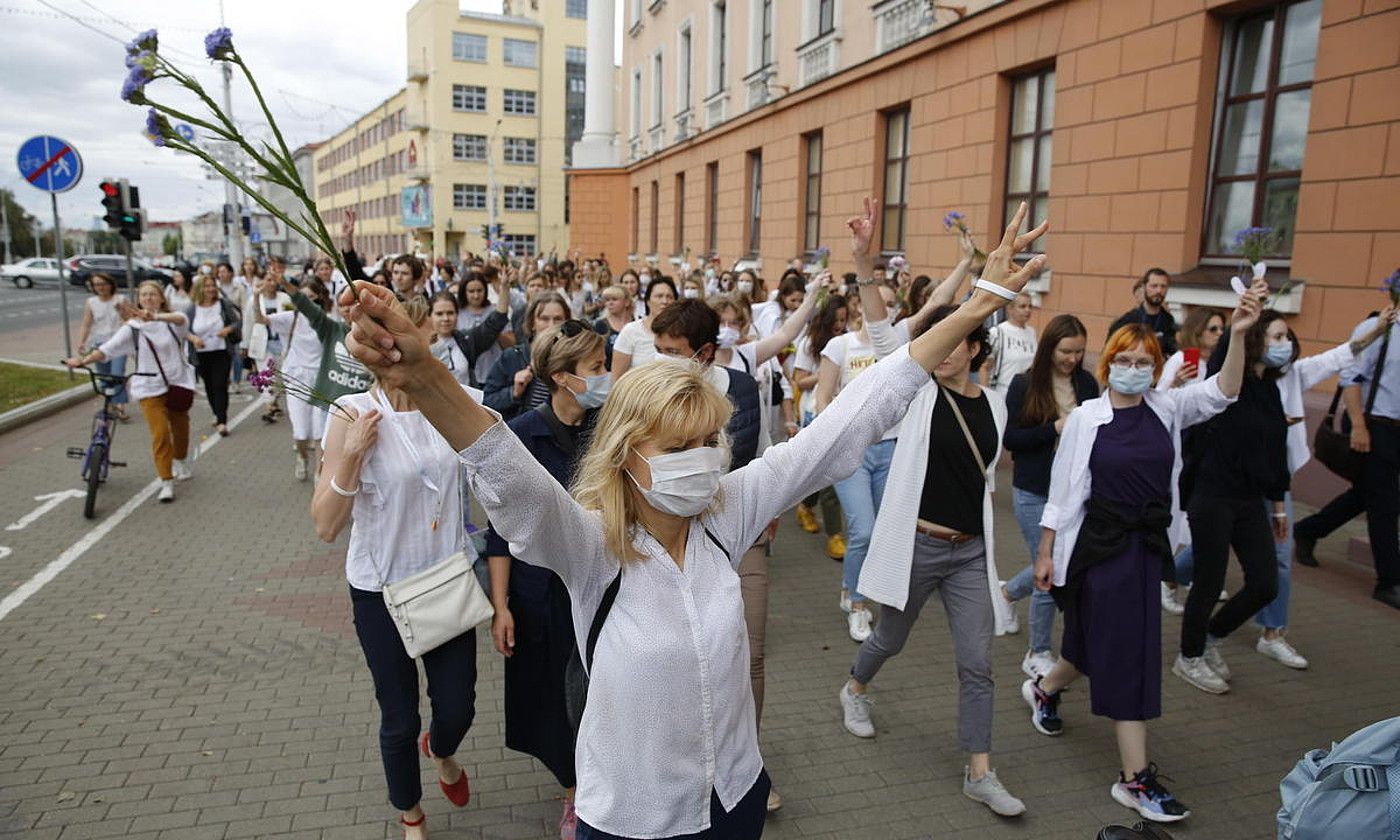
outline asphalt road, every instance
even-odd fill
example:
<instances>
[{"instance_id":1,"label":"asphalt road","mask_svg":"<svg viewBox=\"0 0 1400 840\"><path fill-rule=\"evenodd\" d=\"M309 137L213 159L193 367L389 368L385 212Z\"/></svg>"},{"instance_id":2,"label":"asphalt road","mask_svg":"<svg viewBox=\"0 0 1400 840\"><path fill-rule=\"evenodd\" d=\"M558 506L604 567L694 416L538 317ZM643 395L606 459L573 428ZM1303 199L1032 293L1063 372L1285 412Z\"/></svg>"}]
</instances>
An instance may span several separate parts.
<instances>
[{"instance_id":1,"label":"asphalt road","mask_svg":"<svg viewBox=\"0 0 1400 840\"><path fill-rule=\"evenodd\" d=\"M53 328L60 326L62 309L60 291L57 284L40 285L30 289L18 289L11 283L0 284L0 337L43 327ZM73 338L75 343L81 321L84 301L88 293L83 288L68 286L67 305Z\"/></svg>"}]
</instances>

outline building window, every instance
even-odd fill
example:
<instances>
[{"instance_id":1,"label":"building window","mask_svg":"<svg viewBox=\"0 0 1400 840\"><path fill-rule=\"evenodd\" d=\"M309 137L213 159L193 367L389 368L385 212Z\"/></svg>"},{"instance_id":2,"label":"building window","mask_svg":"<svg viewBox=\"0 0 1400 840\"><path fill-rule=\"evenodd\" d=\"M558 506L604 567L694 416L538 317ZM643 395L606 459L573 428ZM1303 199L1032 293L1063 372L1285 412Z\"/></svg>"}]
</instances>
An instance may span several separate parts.
<instances>
[{"instance_id":1,"label":"building window","mask_svg":"<svg viewBox=\"0 0 1400 840\"><path fill-rule=\"evenodd\" d=\"M503 92L503 112L508 115L534 116L536 112L536 95L534 91L506 89Z\"/></svg>"},{"instance_id":2,"label":"building window","mask_svg":"<svg viewBox=\"0 0 1400 840\"><path fill-rule=\"evenodd\" d=\"M454 60L482 63L487 62L487 37L482 35L462 33L452 33L452 55Z\"/></svg>"},{"instance_id":3,"label":"building window","mask_svg":"<svg viewBox=\"0 0 1400 840\"><path fill-rule=\"evenodd\" d=\"M582 19L587 19L587 0L566 0L566 16L571 18Z\"/></svg>"},{"instance_id":4,"label":"building window","mask_svg":"<svg viewBox=\"0 0 1400 840\"><path fill-rule=\"evenodd\" d=\"M630 135L634 139L640 135L642 106L642 72L640 68L633 69L631 85Z\"/></svg>"},{"instance_id":5,"label":"building window","mask_svg":"<svg viewBox=\"0 0 1400 840\"><path fill-rule=\"evenodd\" d=\"M662 121L663 107L663 59L662 54L659 49L653 56L651 127L659 127Z\"/></svg>"},{"instance_id":6,"label":"building window","mask_svg":"<svg viewBox=\"0 0 1400 840\"><path fill-rule=\"evenodd\" d=\"M640 25L642 20L641 11L641 7L643 0L627 0L631 8L630 27L636 27Z\"/></svg>"},{"instance_id":7,"label":"building window","mask_svg":"<svg viewBox=\"0 0 1400 840\"><path fill-rule=\"evenodd\" d=\"M820 245L820 222L823 134L819 131L808 135L804 139L806 164L805 169L804 222L803 231L804 249L809 252L815 251Z\"/></svg>"},{"instance_id":8,"label":"building window","mask_svg":"<svg viewBox=\"0 0 1400 840\"><path fill-rule=\"evenodd\" d=\"M532 68L537 67L537 51L535 42L513 39L504 39L504 63L509 66Z\"/></svg>"},{"instance_id":9,"label":"building window","mask_svg":"<svg viewBox=\"0 0 1400 840\"><path fill-rule=\"evenodd\" d=\"M817 37L828 34L835 29L835 0L817 0L816 9Z\"/></svg>"},{"instance_id":10,"label":"building window","mask_svg":"<svg viewBox=\"0 0 1400 840\"><path fill-rule=\"evenodd\" d=\"M677 65L677 96L676 111L678 115L690 110L691 100L692 78L691 74L692 32L691 25L687 24L679 30Z\"/></svg>"},{"instance_id":11,"label":"building window","mask_svg":"<svg viewBox=\"0 0 1400 840\"><path fill-rule=\"evenodd\" d=\"M684 252L685 185L685 174L681 172L675 175L675 202L673 226L674 230L674 242L673 253L680 254Z\"/></svg>"},{"instance_id":12,"label":"building window","mask_svg":"<svg viewBox=\"0 0 1400 840\"><path fill-rule=\"evenodd\" d=\"M650 186L650 243L649 254L658 254L659 232L659 182L653 179Z\"/></svg>"},{"instance_id":13,"label":"building window","mask_svg":"<svg viewBox=\"0 0 1400 840\"><path fill-rule=\"evenodd\" d=\"M487 189L485 185L471 184L453 184L453 208L457 210L485 210L487 206Z\"/></svg>"},{"instance_id":14,"label":"building window","mask_svg":"<svg viewBox=\"0 0 1400 840\"><path fill-rule=\"evenodd\" d=\"M527 211L534 211L536 207L536 188L530 187L505 186L503 192L503 210L520 212Z\"/></svg>"},{"instance_id":15,"label":"building window","mask_svg":"<svg viewBox=\"0 0 1400 840\"><path fill-rule=\"evenodd\" d=\"M749 256L756 256L760 253L761 237L762 175L762 150L749 151L747 158L748 166L748 178L747 250Z\"/></svg>"},{"instance_id":16,"label":"building window","mask_svg":"<svg viewBox=\"0 0 1400 840\"><path fill-rule=\"evenodd\" d=\"M1052 156L1052 137L1056 75L1053 67L1017 78L1012 81L1011 112L1003 224L1008 224L1023 200L1028 208L1022 230L1047 216ZM1044 237L1032 246L1038 251L1045 247L1046 241Z\"/></svg>"},{"instance_id":17,"label":"building window","mask_svg":"<svg viewBox=\"0 0 1400 840\"><path fill-rule=\"evenodd\" d=\"M728 53L727 20L727 0L714 0L711 13L710 29L711 45L711 68L710 91L714 94L727 88Z\"/></svg>"},{"instance_id":18,"label":"building window","mask_svg":"<svg viewBox=\"0 0 1400 840\"><path fill-rule=\"evenodd\" d=\"M523 138L505 137L504 142L504 162L510 164L536 164L536 140L531 138Z\"/></svg>"},{"instance_id":19,"label":"building window","mask_svg":"<svg viewBox=\"0 0 1400 840\"><path fill-rule=\"evenodd\" d=\"M885 113L885 141L882 227L882 250L888 253L903 252L905 248L905 218L908 196L909 146L910 110L906 107Z\"/></svg>"},{"instance_id":20,"label":"building window","mask_svg":"<svg viewBox=\"0 0 1400 840\"><path fill-rule=\"evenodd\" d=\"M453 134L453 160L464 161L484 161L487 157L487 139L485 135L465 134Z\"/></svg>"},{"instance_id":21,"label":"building window","mask_svg":"<svg viewBox=\"0 0 1400 840\"><path fill-rule=\"evenodd\" d=\"M1223 81L1215 123L1217 133L1203 251L1205 256L1234 256L1233 235L1243 227L1267 227L1273 229L1272 257L1286 258L1291 255L1321 12L1321 0L1282 3L1262 13L1237 19L1227 28L1219 73Z\"/></svg>"},{"instance_id":22,"label":"building window","mask_svg":"<svg viewBox=\"0 0 1400 840\"><path fill-rule=\"evenodd\" d=\"M531 257L537 254L536 238L535 234L505 234L502 238L507 247L512 255L518 257Z\"/></svg>"},{"instance_id":23,"label":"building window","mask_svg":"<svg viewBox=\"0 0 1400 840\"><path fill-rule=\"evenodd\" d=\"M706 250L708 255L715 256L718 251L718 213L719 191L719 166L718 162L707 163L706 212L707 225L706 232Z\"/></svg>"},{"instance_id":24,"label":"building window","mask_svg":"<svg viewBox=\"0 0 1400 840\"><path fill-rule=\"evenodd\" d=\"M759 68L766 67L773 63L773 0L761 0L760 11Z\"/></svg>"},{"instance_id":25,"label":"building window","mask_svg":"<svg viewBox=\"0 0 1400 840\"><path fill-rule=\"evenodd\" d=\"M639 230L640 218L640 190L637 186L632 189L631 238L631 250L634 254L638 252L640 248Z\"/></svg>"},{"instance_id":26,"label":"building window","mask_svg":"<svg viewBox=\"0 0 1400 840\"><path fill-rule=\"evenodd\" d=\"M452 108L456 111L485 113L487 108L486 93L486 88L482 86L454 84L452 88Z\"/></svg>"},{"instance_id":27,"label":"building window","mask_svg":"<svg viewBox=\"0 0 1400 840\"><path fill-rule=\"evenodd\" d=\"M565 47L565 164L571 166L573 145L582 139L585 118L586 74L586 50L578 47Z\"/></svg>"}]
</instances>

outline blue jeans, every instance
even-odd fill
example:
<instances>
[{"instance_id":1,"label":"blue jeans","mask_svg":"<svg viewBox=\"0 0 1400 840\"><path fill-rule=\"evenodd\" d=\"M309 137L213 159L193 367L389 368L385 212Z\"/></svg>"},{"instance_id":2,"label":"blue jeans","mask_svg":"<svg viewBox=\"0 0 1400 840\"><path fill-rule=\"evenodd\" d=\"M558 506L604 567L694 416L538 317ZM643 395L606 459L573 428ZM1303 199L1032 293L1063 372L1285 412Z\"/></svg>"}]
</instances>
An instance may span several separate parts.
<instances>
[{"instance_id":1,"label":"blue jeans","mask_svg":"<svg viewBox=\"0 0 1400 840\"><path fill-rule=\"evenodd\" d=\"M1052 595L1036 588L1034 584L1034 567L1041 535L1040 519L1047 502L1047 497L1013 486L1012 493L1014 513L1029 550L1030 565L1020 571L1006 585L1007 594L1013 602L1030 595L1031 600L1029 615L1029 650L1034 653L1046 652L1052 649L1052 637L1056 608Z\"/></svg>"},{"instance_id":2,"label":"blue jeans","mask_svg":"<svg viewBox=\"0 0 1400 840\"><path fill-rule=\"evenodd\" d=\"M94 367L100 373L118 376L124 375L126 364L126 356L117 356L95 363ZM124 383L111 399L112 405L124 405L128 403L128 396L126 386Z\"/></svg>"},{"instance_id":3,"label":"blue jeans","mask_svg":"<svg viewBox=\"0 0 1400 840\"><path fill-rule=\"evenodd\" d=\"M872 535L875 521L881 502L896 441L892 439L878 442L866 448L861 466L849 477L835 484L834 489L841 503L845 518L847 537L847 549L843 562L843 586L852 601L865 601L856 589L861 569Z\"/></svg>"},{"instance_id":4,"label":"blue jeans","mask_svg":"<svg viewBox=\"0 0 1400 840\"><path fill-rule=\"evenodd\" d=\"M1294 542L1293 535L1294 513L1291 493L1286 493L1284 501L1287 526L1287 538L1281 542L1274 542L1278 567L1277 594L1275 599L1256 614L1255 621L1260 627L1268 629L1279 629L1288 626L1289 602L1291 590L1291 559ZM1265 502L1271 516L1273 511L1272 503Z\"/></svg>"}]
</instances>

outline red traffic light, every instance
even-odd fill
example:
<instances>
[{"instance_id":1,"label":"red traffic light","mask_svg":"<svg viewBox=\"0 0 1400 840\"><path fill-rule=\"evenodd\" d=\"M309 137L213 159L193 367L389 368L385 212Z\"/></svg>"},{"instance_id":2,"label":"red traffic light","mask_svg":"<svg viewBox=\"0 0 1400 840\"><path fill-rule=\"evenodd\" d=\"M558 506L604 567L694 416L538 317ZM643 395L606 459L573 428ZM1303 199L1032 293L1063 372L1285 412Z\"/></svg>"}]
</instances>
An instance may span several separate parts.
<instances>
[{"instance_id":1,"label":"red traffic light","mask_svg":"<svg viewBox=\"0 0 1400 840\"><path fill-rule=\"evenodd\" d=\"M119 196L120 192L120 187L117 182L109 181L104 181L100 183L100 188L106 197L111 198Z\"/></svg>"}]
</instances>

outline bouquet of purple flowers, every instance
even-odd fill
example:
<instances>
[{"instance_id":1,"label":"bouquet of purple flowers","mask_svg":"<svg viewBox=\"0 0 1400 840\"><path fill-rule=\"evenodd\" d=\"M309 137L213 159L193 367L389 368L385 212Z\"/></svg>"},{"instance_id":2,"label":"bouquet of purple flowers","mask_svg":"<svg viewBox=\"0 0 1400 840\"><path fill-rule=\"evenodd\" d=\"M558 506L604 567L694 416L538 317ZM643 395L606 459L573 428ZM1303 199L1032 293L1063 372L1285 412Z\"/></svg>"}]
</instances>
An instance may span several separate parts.
<instances>
[{"instance_id":1,"label":"bouquet of purple flowers","mask_svg":"<svg viewBox=\"0 0 1400 840\"><path fill-rule=\"evenodd\" d=\"M249 384L259 393L267 392L291 394L312 405L323 408L329 413L336 414L348 422L353 422L354 418L334 401L334 399L316 389L313 384L307 383L281 369L274 358L268 358L264 369L254 371L248 375Z\"/></svg>"},{"instance_id":2,"label":"bouquet of purple flowers","mask_svg":"<svg viewBox=\"0 0 1400 840\"><path fill-rule=\"evenodd\" d=\"M971 237L971 233L965 222L965 218L964 214L955 210L947 212L943 220L943 224L946 231L950 231L955 228L961 233ZM978 247L974 244L974 259L981 261L985 261L987 255Z\"/></svg>"}]
</instances>

